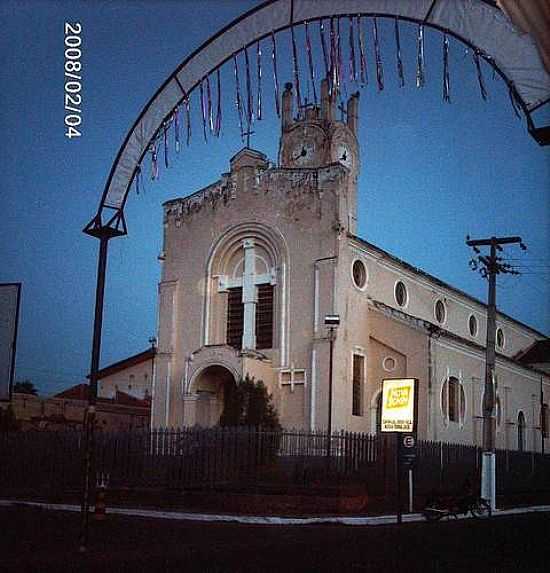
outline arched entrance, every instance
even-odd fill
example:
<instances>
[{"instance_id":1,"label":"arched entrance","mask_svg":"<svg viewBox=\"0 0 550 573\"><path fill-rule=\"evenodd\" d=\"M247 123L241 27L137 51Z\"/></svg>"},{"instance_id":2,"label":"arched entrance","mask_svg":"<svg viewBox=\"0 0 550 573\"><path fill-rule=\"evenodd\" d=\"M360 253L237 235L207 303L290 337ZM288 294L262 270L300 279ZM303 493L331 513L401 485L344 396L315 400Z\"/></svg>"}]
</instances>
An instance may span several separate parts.
<instances>
[{"instance_id":1,"label":"arched entrance","mask_svg":"<svg viewBox=\"0 0 550 573\"><path fill-rule=\"evenodd\" d=\"M195 418L196 424L205 427L211 427L216 425L219 421L225 404L230 394L235 389L236 383L234 375L226 368L220 365L211 365L203 369L196 377L194 383L194 392L197 397L196 404L196 414Z\"/></svg>"}]
</instances>

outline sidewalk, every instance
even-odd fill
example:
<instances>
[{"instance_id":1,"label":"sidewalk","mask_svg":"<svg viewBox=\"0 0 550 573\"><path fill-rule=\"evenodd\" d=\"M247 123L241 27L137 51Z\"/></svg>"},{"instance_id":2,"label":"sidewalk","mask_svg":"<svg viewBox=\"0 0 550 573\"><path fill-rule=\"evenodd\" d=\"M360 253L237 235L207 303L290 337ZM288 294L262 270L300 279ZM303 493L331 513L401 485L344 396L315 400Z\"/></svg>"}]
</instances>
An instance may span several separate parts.
<instances>
[{"instance_id":1,"label":"sidewalk","mask_svg":"<svg viewBox=\"0 0 550 573\"><path fill-rule=\"evenodd\" d=\"M343 516L291 517L264 516L258 515L212 514L196 512L187 512L132 508L109 507L106 513L131 517L143 517L153 519L206 522L224 522L254 525L304 525L337 524L351 526L372 526L393 524L397 523L397 516L393 514L374 516L359 516L355 517ZM56 511L80 512L80 506L75 504L61 504L12 499L0 499L0 507L33 507ZM532 506L501 509L493 512L493 517L516 515L529 513L550 512L550 505L538 505ZM421 513L404 513L402 517L403 522L416 522L426 520ZM458 519L463 519L467 516L459 516Z\"/></svg>"}]
</instances>

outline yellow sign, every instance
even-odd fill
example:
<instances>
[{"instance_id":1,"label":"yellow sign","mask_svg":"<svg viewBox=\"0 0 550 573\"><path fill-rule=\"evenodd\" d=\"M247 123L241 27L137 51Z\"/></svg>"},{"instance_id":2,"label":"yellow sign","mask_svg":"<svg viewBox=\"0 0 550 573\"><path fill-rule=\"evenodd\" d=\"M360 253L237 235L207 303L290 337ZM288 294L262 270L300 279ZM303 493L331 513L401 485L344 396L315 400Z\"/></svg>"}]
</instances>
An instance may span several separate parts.
<instances>
[{"instance_id":1,"label":"yellow sign","mask_svg":"<svg viewBox=\"0 0 550 573\"><path fill-rule=\"evenodd\" d=\"M415 379L409 378L407 379L387 379L383 380L381 428L383 432L414 432L415 398Z\"/></svg>"}]
</instances>

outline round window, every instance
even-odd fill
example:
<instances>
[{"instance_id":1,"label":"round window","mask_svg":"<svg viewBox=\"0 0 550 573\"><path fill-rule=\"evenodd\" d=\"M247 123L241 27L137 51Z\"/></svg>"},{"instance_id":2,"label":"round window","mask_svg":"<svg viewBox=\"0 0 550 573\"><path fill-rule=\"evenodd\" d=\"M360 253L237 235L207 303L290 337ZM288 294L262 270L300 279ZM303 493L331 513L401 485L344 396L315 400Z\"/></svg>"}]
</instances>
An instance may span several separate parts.
<instances>
[{"instance_id":1,"label":"round window","mask_svg":"<svg viewBox=\"0 0 550 573\"><path fill-rule=\"evenodd\" d=\"M474 337L477 336L478 330L478 323L477 319L474 315L470 315L468 326L469 324L469 329L470 335Z\"/></svg>"},{"instance_id":2,"label":"round window","mask_svg":"<svg viewBox=\"0 0 550 573\"><path fill-rule=\"evenodd\" d=\"M403 282L398 281L395 286L395 298L398 305L402 307L406 305L407 299L407 290Z\"/></svg>"},{"instance_id":3,"label":"round window","mask_svg":"<svg viewBox=\"0 0 550 573\"><path fill-rule=\"evenodd\" d=\"M367 272L365 264L360 260L355 260L352 266L352 271L353 281L356 287L362 290L365 286L367 281Z\"/></svg>"},{"instance_id":4,"label":"round window","mask_svg":"<svg viewBox=\"0 0 550 573\"><path fill-rule=\"evenodd\" d=\"M389 356L384 358L382 366L383 366L383 369L389 372L394 371L396 367L396 361L393 357Z\"/></svg>"},{"instance_id":5,"label":"round window","mask_svg":"<svg viewBox=\"0 0 550 573\"><path fill-rule=\"evenodd\" d=\"M496 343L499 348L503 348L505 344L505 339L503 330L499 327L496 332Z\"/></svg>"},{"instance_id":6,"label":"round window","mask_svg":"<svg viewBox=\"0 0 550 573\"><path fill-rule=\"evenodd\" d=\"M446 314L446 309L444 304L442 300L437 300L435 304L435 308L434 312L437 322L441 324L441 323L445 322Z\"/></svg>"}]
</instances>

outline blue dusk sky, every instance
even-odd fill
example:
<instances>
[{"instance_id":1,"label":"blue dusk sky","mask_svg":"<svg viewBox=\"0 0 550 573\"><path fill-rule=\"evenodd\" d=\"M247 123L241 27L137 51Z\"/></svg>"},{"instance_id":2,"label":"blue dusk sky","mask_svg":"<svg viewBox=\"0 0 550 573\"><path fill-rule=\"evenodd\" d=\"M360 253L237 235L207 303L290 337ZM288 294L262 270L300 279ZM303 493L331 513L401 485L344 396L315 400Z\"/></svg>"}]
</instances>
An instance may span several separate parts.
<instances>
[{"instance_id":1,"label":"blue dusk sky","mask_svg":"<svg viewBox=\"0 0 550 573\"><path fill-rule=\"evenodd\" d=\"M81 231L95 213L116 153L142 108L182 60L219 29L259 2L251 0L86 0L3 0L0 4L3 31L0 40L0 124L2 136L1 172L0 282L19 282L23 284L15 379L31 379L46 396L83 381L90 365L98 242ZM471 52L451 37L449 62L451 103L442 102L442 34L426 29L426 87L415 88L416 27L402 23L401 40L406 86L400 89L397 79L393 21L380 19L379 25L381 57L384 68L384 91L376 90L371 19L366 21L369 83L366 88L344 85L344 97L360 88L361 174L359 184L358 234L373 244L481 300L486 300L487 282L468 267L472 252L465 244L465 236L520 235L529 248L526 254L516 246L506 248L504 255L520 267L523 275L498 277L498 309L548 335L550 331L550 148L540 148L527 133L525 122L514 115L505 83L484 63L483 72L489 100L482 100ZM132 191L125 208L129 235L110 242L101 366L144 350L157 328L157 290L162 233L162 202L187 195L217 179L228 167L230 157L242 147L235 108L232 66L222 68L223 123L221 137L204 143L197 94L192 97L192 142L176 156L171 138L169 170L164 169L162 152L159 181L150 181L150 165L144 162L145 188L139 195ZM82 137L67 139L64 121L64 22L80 22L82 29ZM265 43L263 78L264 119L255 122L251 146L277 160L279 126L274 107L270 44ZM289 33L277 37L280 85L292 80ZM309 96L303 31L297 33L303 95ZM317 22L311 25L317 73L321 69ZM548 105L535 116L537 124L550 125Z\"/></svg>"}]
</instances>

